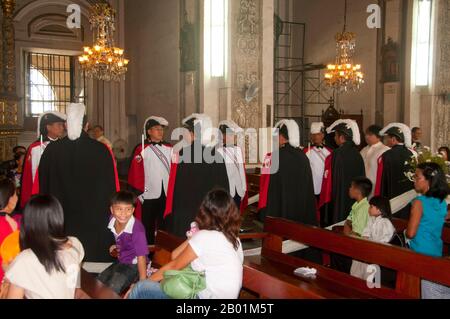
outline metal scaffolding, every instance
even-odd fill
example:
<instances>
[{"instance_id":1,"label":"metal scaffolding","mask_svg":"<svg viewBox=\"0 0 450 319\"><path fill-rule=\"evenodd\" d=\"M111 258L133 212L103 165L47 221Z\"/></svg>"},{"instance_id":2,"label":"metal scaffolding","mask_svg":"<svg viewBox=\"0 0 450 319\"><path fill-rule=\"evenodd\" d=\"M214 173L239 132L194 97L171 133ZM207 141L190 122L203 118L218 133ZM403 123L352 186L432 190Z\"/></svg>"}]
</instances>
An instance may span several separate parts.
<instances>
[{"instance_id":1,"label":"metal scaffolding","mask_svg":"<svg viewBox=\"0 0 450 319\"><path fill-rule=\"evenodd\" d=\"M288 22L281 21L278 17L275 21L275 28L274 79L274 120L276 122L282 119L294 119L300 126L301 135L303 146L308 143L309 138L310 122L320 120L320 115L310 115L306 113L307 109L320 108L321 112L324 107L329 105L330 98L326 92L322 72L326 66L306 63L305 58L305 46L306 24L302 23Z\"/></svg>"}]
</instances>

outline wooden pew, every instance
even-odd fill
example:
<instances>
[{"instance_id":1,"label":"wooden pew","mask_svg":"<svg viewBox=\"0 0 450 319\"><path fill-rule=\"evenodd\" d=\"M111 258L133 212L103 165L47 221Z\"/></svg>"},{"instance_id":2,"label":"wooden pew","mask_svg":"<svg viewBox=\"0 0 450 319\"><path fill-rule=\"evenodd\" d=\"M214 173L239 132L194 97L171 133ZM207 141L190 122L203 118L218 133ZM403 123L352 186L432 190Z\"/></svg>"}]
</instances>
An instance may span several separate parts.
<instances>
[{"instance_id":1,"label":"wooden pew","mask_svg":"<svg viewBox=\"0 0 450 319\"><path fill-rule=\"evenodd\" d=\"M407 220L396 218L392 218L392 222L396 230L396 234L402 235L405 230L406 230L408 226L408 222ZM443 231L442 238L444 246L444 256L448 256L449 252L450 244L450 228L446 226L444 226ZM339 233L343 233L344 227L342 226L335 226L337 227L333 227L333 232Z\"/></svg>"},{"instance_id":2,"label":"wooden pew","mask_svg":"<svg viewBox=\"0 0 450 319\"><path fill-rule=\"evenodd\" d=\"M434 258L417 254L407 249L380 244L356 238L349 237L333 232L280 219L266 218L265 237L262 252L262 256L246 258L244 272L244 288L259 294L262 298L310 298L321 297L328 298L331 294L341 298L420 298L420 278L450 286L450 260ZM325 266L287 255L282 253L282 241L288 239L331 253L343 255L372 264L376 264L397 271L397 281L395 290L383 287L379 289L369 289L365 281L353 277L347 274L336 271ZM273 292L270 286L278 280L285 280L286 276L297 279L292 284L303 290L312 292L310 296L306 296L288 289ZM300 267L312 267L317 269L318 273L315 279L301 278L293 275L293 270Z\"/></svg>"},{"instance_id":3,"label":"wooden pew","mask_svg":"<svg viewBox=\"0 0 450 319\"><path fill-rule=\"evenodd\" d=\"M181 245L186 240L174 236L166 232L162 231L158 231L155 240L155 245L149 247L150 252L153 253L152 262L152 266L157 268L161 267L167 264L171 261L171 256L173 251Z\"/></svg>"}]
</instances>

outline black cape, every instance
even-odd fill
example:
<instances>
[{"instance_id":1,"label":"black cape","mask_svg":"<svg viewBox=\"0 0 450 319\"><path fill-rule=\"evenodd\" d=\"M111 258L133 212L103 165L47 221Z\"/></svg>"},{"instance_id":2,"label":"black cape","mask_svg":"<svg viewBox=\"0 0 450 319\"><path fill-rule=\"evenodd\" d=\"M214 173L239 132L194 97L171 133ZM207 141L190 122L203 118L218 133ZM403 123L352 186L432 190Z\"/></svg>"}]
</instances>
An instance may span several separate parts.
<instances>
[{"instance_id":1,"label":"black cape","mask_svg":"<svg viewBox=\"0 0 450 319\"><path fill-rule=\"evenodd\" d=\"M332 214L328 217L329 219L328 224L335 224L345 220L348 216L355 201L349 197L349 190L353 179L366 176L364 161L357 148L353 142L347 142L333 151L332 166L332 199L331 206L328 211Z\"/></svg>"},{"instance_id":2,"label":"black cape","mask_svg":"<svg viewBox=\"0 0 450 319\"><path fill-rule=\"evenodd\" d=\"M77 141L72 141L67 138L49 145L41 158L39 170L40 193L53 195L61 202L64 212L66 234L78 238L84 246L85 252L85 260L89 262L110 262L109 247L115 242L111 231L107 228L110 216L109 202L111 197L117 190L117 183L114 162L111 152L105 145L92 139L83 132L81 137Z\"/></svg>"},{"instance_id":3,"label":"black cape","mask_svg":"<svg viewBox=\"0 0 450 319\"><path fill-rule=\"evenodd\" d=\"M186 232L190 230L190 224L194 222L199 210L200 206L208 192L216 188L229 190L229 185L225 162L221 155L213 149L207 149L206 152L213 155L218 159L213 163L207 163L202 156L200 163L194 163L194 145L185 148L180 151L180 158L186 152L190 152L190 164L186 161L177 164L175 181L173 194L168 194L168 201L173 198L171 202L172 207L170 215L166 216L164 223L164 228L170 233L181 238L186 238ZM206 147L202 147L203 152Z\"/></svg>"},{"instance_id":4,"label":"black cape","mask_svg":"<svg viewBox=\"0 0 450 319\"><path fill-rule=\"evenodd\" d=\"M314 192L313 180L311 168L308 157L299 149L287 144L272 154L272 159L276 159L279 155L279 164L278 171L270 175L269 187L267 197L267 206L260 211L260 218L264 219L266 216L279 217L304 224L313 225L318 225L316 210L317 212L316 200Z\"/></svg>"},{"instance_id":5,"label":"black cape","mask_svg":"<svg viewBox=\"0 0 450 319\"><path fill-rule=\"evenodd\" d=\"M414 183L409 180L404 174L411 169L405 163L410 161L413 154L405 145L397 145L390 150L384 153L381 158L382 164L382 173L379 188L379 194L376 194L390 199L390 200L407 192L414 188ZM401 218L408 218L410 207L409 205L397 213L397 216Z\"/></svg>"}]
</instances>

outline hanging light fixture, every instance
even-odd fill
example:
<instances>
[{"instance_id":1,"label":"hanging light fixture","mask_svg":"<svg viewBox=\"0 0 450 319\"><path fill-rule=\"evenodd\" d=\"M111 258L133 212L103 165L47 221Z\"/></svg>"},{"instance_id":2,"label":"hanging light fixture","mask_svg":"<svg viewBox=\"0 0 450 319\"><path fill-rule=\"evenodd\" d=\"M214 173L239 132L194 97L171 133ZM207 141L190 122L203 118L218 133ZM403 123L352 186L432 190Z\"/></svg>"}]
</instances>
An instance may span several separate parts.
<instances>
[{"instance_id":1,"label":"hanging light fixture","mask_svg":"<svg viewBox=\"0 0 450 319\"><path fill-rule=\"evenodd\" d=\"M325 75L325 79L328 85L340 92L357 91L364 82L364 76L362 72L362 68L360 64L353 64L353 57L356 45L355 41L356 35L351 32L347 32L347 0L345 0L345 4L344 27L343 32L336 35L336 49L337 51L335 64L329 64L327 67L327 72Z\"/></svg>"},{"instance_id":2,"label":"hanging light fixture","mask_svg":"<svg viewBox=\"0 0 450 319\"><path fill-rule=\"evenodd\" d=\"M91 78L106 81L120 81L121 77L127 72L127 66L130 61L124 58L124 49L115 47L114 43L115 21L115 10L108 4L105 3L95 4L89 20L94 37L94 42L93 47L84 47L84 54L79 57L80 64L86 75Z\"/></svg>"}]
</instances>

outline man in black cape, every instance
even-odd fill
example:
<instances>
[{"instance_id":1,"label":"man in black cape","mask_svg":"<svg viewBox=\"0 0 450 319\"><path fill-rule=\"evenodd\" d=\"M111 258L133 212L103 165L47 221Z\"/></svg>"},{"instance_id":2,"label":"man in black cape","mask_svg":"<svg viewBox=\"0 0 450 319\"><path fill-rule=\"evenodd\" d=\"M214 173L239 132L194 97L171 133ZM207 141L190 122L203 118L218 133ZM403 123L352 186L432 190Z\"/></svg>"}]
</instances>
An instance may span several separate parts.
<instances>
[{"instance_id":1,"label":"man in black cape","mask_svg":"<svg viewBox=\"0 0 450 319\"><path fill-rule=\"evenodd\" d=\"M62 140L50 144L43 155L39 168L40 193L53 195L59 200L64 210L65 226L67 235L77 237L84 246L86 262L110 262L109 249L113 242L112 234L107 228L110 216L109 203L111 197L119 188L115 162L110 149L101 143L91 139L83 129L85 124L85 106L81 104L72 104L68 107L67 116L67 124L68 136Z\"/></svg>"},{"instance_id":2,"label":"man in black cape","mask_svg":"<svg viewBox=\"0 0 450 319\"><path fill-rule=\"evenodd\" d=\"M279 149L277 149L271 154L267 155L261 177L259 206L260 216L263 220L266 216L279 217L304 224L313 225L318 225L316 204L311 167L308 158L300 148L300 137L298 124L293 120L283 120L275 126L279 131Z\"/></svg>"},{"instance_id":3,"label":"man in black cape","mask_svg":"<svg viewBox=\"0 0 450 319\"><path fill-rule=\"evenodd\" d=\"M414 189L414 183L407 178L405 174L410 170L410 166L406 164L410 162L414 153L410 150L412 145L411 130L405 124L399 123L391 123L379 133L385 136L387 146L392 147L379 158L378 162L377 181L375 189L375 195L386 197L390 200ZM396 214L397 217L409 220L410 204Z\"/></svg>"},{"instance_id":4,"label":"man in black cape","mask_svg":"<svg viewBox=\"0 0 450 319\"><path fill-rule=\"evenodd\" d=\"M326 205L325 219L322 224L329 226L345 220L350 212L354 201L349 196L349 190L352 180L357 177L365 177L365 167L363 159L359 151L356 146L360 145L361 139L359 128L356 122L352 120L338 120L326 130L329 133L335 132L335 139L336 143L339 147L327 158L325 166L325 171L321 196L320 201L320 207Z\"/></svg>"},{"instance_id":5,"label":"man in black cape","mask_svg":"<svg viewBox=\"0 0 450 319\"><path fill-rule=\"evenodd\" d=\"M194 222L199 210L201 204L208 192L216 188L229 189L228 179L225 162L223 158L211 145L211 132L212 126L210 118L203 114L194 114L183 121L185 132L190 131L185 137L191 144L181 149L172 159L172 164L169 181L169 187L167 197L165 215L165 223L167 231L172 234L181 238L186 238L186 232L190 230L191 223ZM210 155L205 158L205 154Z\"/></svg>"}]
</instances>

